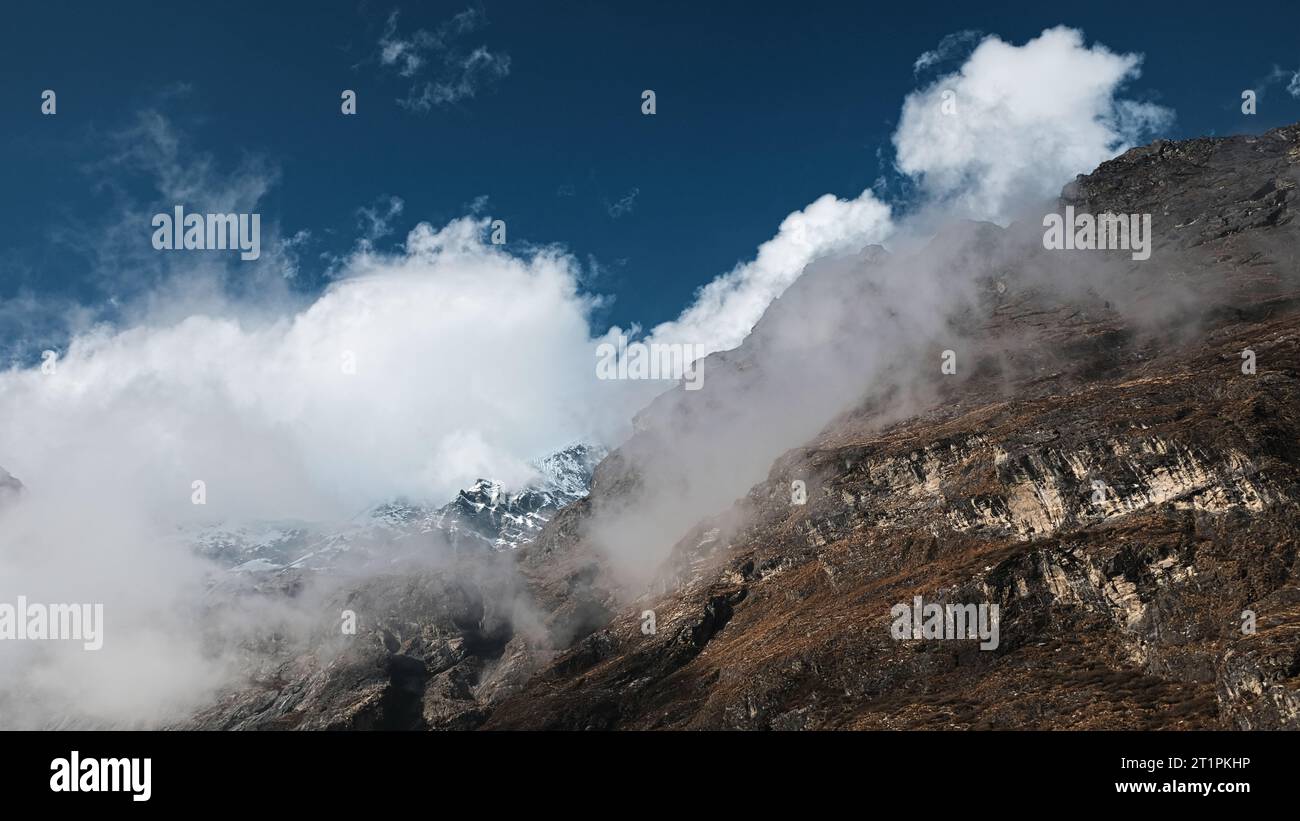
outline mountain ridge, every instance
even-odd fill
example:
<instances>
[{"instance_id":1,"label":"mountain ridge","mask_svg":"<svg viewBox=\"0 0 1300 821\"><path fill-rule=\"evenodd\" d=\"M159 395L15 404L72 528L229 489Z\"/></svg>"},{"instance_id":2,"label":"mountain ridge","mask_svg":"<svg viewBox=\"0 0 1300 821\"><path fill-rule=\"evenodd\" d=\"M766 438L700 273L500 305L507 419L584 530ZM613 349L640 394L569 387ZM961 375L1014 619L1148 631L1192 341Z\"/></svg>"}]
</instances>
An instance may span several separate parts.
<instances>
[{"instance_id":1,"label":"mountain ridge","mask_svg":"<svg viewBox=\"0 0 1300 821\"><path fill-rule=\"evenodd\" d=\"M1043 256L1038 225L971 226L933 241L925 250L979 285L962 340L966 378L930 381L922 400L896 419L878 396L832 419L807 445L787 452L733 508L708 517L677 542L655 585L538 672L525 688L496 704L486 728L1213 728L1300 727L1295 557L1300 491L1296 378L1300 368L1296 226L1289 206L1300 160L1300 128L1289 126L1259 136L1163 142L1132 150L1066 186L1056 206L1074 204L1099 212L1155 211L1156 245L1151 268L1109 259L1114 276L1046 290L1040 267L1071 267L1064 259ZM1004 612L1002 645L988 654L971 642L894 641L889 632L891 606L921 594L942 601L992 601ZM757 379L752 342L762 346L768 320L816 296L803 277L772 306L740 350L712 356L704 364L715 387L729 367L748 385ZM700 412L691 396L674 390L640 415L638 436L679 430ZM636 485L632 459L628 475L602 482L602 464L585 507L600 506L603 486ZM1257 376L1240 371L1246 348L1265 362ZM807 504L790 504L793 479L807 485ZM1240 632L1244 611L1259 615L1258 632ZM644 631L646 611L657 614L657 631ZM869 295L869 282L847 285Z\"/></svg>"}]
</instances>

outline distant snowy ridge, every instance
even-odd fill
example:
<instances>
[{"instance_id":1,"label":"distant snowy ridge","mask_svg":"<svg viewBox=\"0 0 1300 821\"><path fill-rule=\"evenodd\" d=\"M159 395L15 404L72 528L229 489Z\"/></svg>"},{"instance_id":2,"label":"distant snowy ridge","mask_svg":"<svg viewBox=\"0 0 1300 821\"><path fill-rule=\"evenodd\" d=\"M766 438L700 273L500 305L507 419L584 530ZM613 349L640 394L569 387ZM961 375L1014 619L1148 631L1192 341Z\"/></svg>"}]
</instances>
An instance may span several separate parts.
<instances>
[{"instance_id":1,"label":"distant snowy ridge","mask_svg":"<svg viewBox=\"0 0 1300 821\"><path fill-rule=\"evenodd\" d=\"M588 495L594 467L606 453L605 448L578 442L536 462L539 478L517 492L509 492L499 481L480 479L450 502L437 507L424 502L396 498L363 511L342 527L290 521L207 527L190 536L198 553L236 572L274 571L292 567L326 570L350 563L361 564L427 549L478 550L513 550L532 541L558 510Z\"/></svg>"}]
</instances>

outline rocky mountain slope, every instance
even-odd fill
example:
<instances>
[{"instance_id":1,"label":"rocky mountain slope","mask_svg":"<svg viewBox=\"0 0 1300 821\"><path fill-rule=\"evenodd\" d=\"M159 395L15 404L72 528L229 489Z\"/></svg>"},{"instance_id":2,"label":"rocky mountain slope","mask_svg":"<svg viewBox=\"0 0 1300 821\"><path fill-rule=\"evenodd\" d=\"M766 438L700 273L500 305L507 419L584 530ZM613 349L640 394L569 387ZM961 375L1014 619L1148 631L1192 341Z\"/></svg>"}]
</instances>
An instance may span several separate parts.
<instances>
[{"instance_id":1,"label":"rocky mountain slope","mask_svg":"<svg viewBox=\"0 0 1300 821\"><path fill-rule=\"evenodd\" d=\"M981 291L952 334L964 368L955 376L877 382L878 387L915 394L906 411L872 394L803 447L787 452L735 508L703 522L676 544L654 587L545 667L523 690L494 706L489 728L1300 728L1300 599L1295 555L1300 539L1300 309L1299 238L1290 205L1300 172L1300 129L1289 127L1259 137L1163 142L1129 152L1068 186L1060 202L1093 212L1152 213L1156 248L1146 264L1109 251L1107 265L1043 250L1038 225L968 226L905 260L865 254L856 267L896 265L898 275L953 263L976 275ZM999 604L1001 641L994 651L979 650L979 641L895 640L890 609L919 595L928 601ZM773 306L742 349L704 364L714 386L728 367L736 381L754 382L751 346L764 344L764 324L836 290L804 278ZM677 428L708 409L682 390L661 399L642 430ZM807 485L807 504L791 503L795 479ZM1257 372L1243 373L1247 349L1257 358ZM601 504L600 472L587 506Z\"/></svg>"},{"instance_id":2,"label":"rocky mountain slope","mask_svg":"<svg viewBox=\"0 0 1300 821\"><path fill-rule=\"evenodd\" d=\"M1070 184L1051 208L1152 215L1154 244L1146 262L1123 251L1049 252L1036 215L1006 228L983 224L951 225L923 247L864 252L812 266L767 312L741 348L707 358L705 391L670 390L641 414L634 437L597 466L589 496L566 506L521 550L378 576L325 596L318 633L186 725L219 728L1300 728L1300 507L1300 231L1290 207L1300 175L1300 126L1256 136L1158 143L1130 151ZM894 639L894 609L919 597L930 603L997 605L998 646L982 651L978 639ZM630 574L608 537L620 524L653 565ZM347 607L361 616L356 636L338 636L337 613ZM687 488L658 508L668 488ZM940 367L954 353L955 374Z\"/></svg>"},{"instance_id":3,"label":"rocky mountain slope","mask_svg":"<svg viewBox=\"0 0 1300 821\"><path fill-rule=\"evenodd\" d=\"M578 442L537 462L538 480L516 492L506 492L498 481L481 480L441 507L406 501L389 502L367 510L344 529L286 524L207 529L197 537L198 551L232 571L214 582L205 605L214 623L229 614L258 606L286 618L250 635L215 632L204 637L211 652L229 652L233 643L247 674L192 721L177 726L209 728L392 729L432 726L450 729L476 727L486 716L471 690L486 700L496 678L510 682L513 672L500 662L509 642L527 647L524 627L531 618L528 600L515 575L512 551L530 543L552 517L587 494L595 465L606 452L600 447ZM346 612L357 616L357 632L344 633L339 617ZM530 647L522 669L531 670L538 662Z\"/></svg>"}]
</instances>

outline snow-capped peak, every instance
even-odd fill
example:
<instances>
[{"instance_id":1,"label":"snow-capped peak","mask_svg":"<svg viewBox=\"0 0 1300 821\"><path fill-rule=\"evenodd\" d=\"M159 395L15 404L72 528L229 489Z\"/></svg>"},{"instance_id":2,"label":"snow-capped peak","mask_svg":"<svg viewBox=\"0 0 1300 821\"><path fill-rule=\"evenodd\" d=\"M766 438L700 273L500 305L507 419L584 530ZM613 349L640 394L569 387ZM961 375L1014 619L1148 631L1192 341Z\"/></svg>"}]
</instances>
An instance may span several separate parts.
<instances>
[{"instance_id":1,"label":"snow-capped peak","mask_svg":"<svg viewBox=\"0 0 1300 821\"><path fill-rule=\"evenodd\" d=\"M390 500L366 510L341 527L297 522L252 523L241 527L209 527L192 537L200 553L235 571L250 572L297 567L320 569L336 566L346 555L361 561L393 553L396 546L433 549L444 542L453 549L515 549L532 541L557 510L587 495L595 466L606 452L602 447L577 442L534 463L539 478L514 492L493 479L482 478L458 493L452 501L437 507L425 502L402 499Z\"/></svg>"}]
</instances>

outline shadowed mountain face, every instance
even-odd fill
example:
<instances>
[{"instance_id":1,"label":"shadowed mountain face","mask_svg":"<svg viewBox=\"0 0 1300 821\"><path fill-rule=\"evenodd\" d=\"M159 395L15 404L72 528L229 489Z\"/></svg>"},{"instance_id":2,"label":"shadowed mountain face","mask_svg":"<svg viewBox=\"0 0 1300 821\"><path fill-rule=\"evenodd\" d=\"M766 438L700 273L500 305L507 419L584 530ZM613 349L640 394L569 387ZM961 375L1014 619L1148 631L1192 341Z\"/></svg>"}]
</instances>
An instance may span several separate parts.
<instances>
[{"instance_id":1,"label":"shadowed mountain face","mask_svg":"<svg viewBox=\"0 0 1300 821\"><path fill-rule=\"evenodd\" d=\"M453 564L373 577L324 599L323 614L351 607L361 616L357 636L325 632L195 720L202 727L569 728L1300 728L1300 592L1295 561L1300 537L1300 233L1290 206L1300 174L1300 126L1259 136L1158 143L1131 151L1068 185L1060 200L1008 227L969 223L947 227L925 245L890 254L879 248L814 264L767 312L741 347L704 360L705 390L664 393L638 417L634 437L596 466L590 495L559 510L532 543L513 552L458 556ZM1148 261L1125 251L1046 251L1041 217L1070 205L1078 212L1151 214L1153 243ZM980 638L895 637L899 605L997 606L997 646L982 650Z\"/></svg>"}]
</instances>

